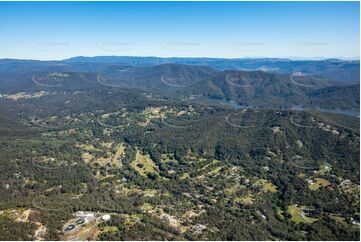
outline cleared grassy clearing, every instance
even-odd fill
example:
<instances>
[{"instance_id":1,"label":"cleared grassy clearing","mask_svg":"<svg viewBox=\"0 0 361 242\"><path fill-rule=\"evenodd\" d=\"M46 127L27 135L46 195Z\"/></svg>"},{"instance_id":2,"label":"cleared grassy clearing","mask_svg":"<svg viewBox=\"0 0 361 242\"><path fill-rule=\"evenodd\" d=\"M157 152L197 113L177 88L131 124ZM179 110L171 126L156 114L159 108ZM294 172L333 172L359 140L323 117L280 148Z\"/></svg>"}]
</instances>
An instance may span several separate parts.
<instances>
[{"instance_id":1,"label":"cleared grassy clearing","mask_svg":"<svg viewBox=\"0 0 361 242\"><path fill-rule=\"evenodd\" d=\"M99 149L94 147L94 145L90 144L80 144L76 146L84 150L89 152L96 151L102 151Z\"/></svg>"},{"instance_id":2,"label":"cleared grassy clearing","mask_svg":"<svg viewBox=\"0 0 361 242\"><path fill-rule=\"evenodd\" d=\"M131 227L137 223L139 223L141 221L142 215L140 214L135 214L127 215L129 214L124 214L125 220L125 221L124 225L129 228L130 227Z\"/></svg>"},{"instance_id":3,"label":"cleared grassy clearing","mask_svg":"<svg viewBox=\"0 0 361 242\"><path fill-rule=\"evenodd\" d=\"M239 187L239 184L233 184L233 185L229 187L224 189L224 193L229 196L235 194L237 191Z\"/></svg>"},{"instance_id":4,"label":"cleared grassy clearing","mask_svg":"<svg viewBox=\"0 0 361 242\"><path fill-rule=\"evenodd\" d=\"M190 178L189 172L188 174L187 172L185 173L179 178L183 180L183 179L187 179Z\"/></svg>"},{"instance_id":5,"label":"cleared grassy clearing","mask_svg":"<svg viewBox=\"0 0 361 242\"><path fill-rule=\"evenodd\" d=\"M15 208L17 209L12 209L0 210L0 217L3 217L9 219L16 220L14 219L19 219L21 215L25 210L26 212L26 209L24 208Z\"/></svg>"},{"instance_id":6,"label":"cleared grassy clearing","mask_svg":"<svg viewBox=\"0 0 361 242\"><path fill-rule=\"evenodd\" d=\"M99 232L104 233L108 233L108 232L110 233L114 233L118 232L118 228L115 226L106 226L100 229L102 230Z\"/></svg>"},{"instance_id":7,"label":"cleared grassy clearing","mask_svg":"<svg viewBox=\"0 0 361 242\"><path fill-rule=\"evenodd\" d=\"M276 214L280 217L278 218L284 219L284 212L280 207L276 207Z\"/></svg>"},{"instance_id":8,"label":"cleared grassy clearing","mask_svg":"<svg viewBox=\"0 0 361 242\"><path fill-rule=\"evenodd\" d=\"M244 196L238 197L237 196L234 200L235 202L240 203L245 205L249 205L253 204L254 198L252 194L249 194Z\"/></svg>"},{"instance_id":9,"label":"cleared grassy clearing","mask_svg":"<svg viewBox=\"0 0 361 242\"><path fill-rule=\"evenodd\" d=\"M206 174L211 175L218 175L220 172L225 166L221 166L219 167L218 167L214 169L208 173Z\"/></svg>"},{"instance_id":10,"label":"cleared grassy clearing","mask_svg":"<svg viewBox=\"0 0 361 242\"><path fill-rule=\"evenodd\" d=\"M302 206L303 207L297 207L299 206L291 205L293 206L288 206L287 211L292 217L291 216L291 221L292 221L298 224L299 223L312 223L318 220L319 219L309 217L305 215L304 210L306 210L306 208Z\"/></svg>"},{"instance_id":11,"label":"cleared grassy clearing","mask_svg":"<svg viewBox=\"0 0 361 242\"><path fill-rule=\"evenodd\" d=\"M121 161L123 157L125 154L125 145L122 143L118 145L116 149L115 153L111 160L112 161L112 165L113 165L118 168L122 166L122 162Z\"/></svg>"},{"instance_id":12,"label":"cleared grassy clearing","mask_svg":"<svg viewBox=\"0 0 361 242\"><path fill-rule=\"evenodd\" d=\"M4 98L9 99L13 101L16 101L20 99L24 99L39 98L43 96L51 94L49 93L51 92L41 91L40 92L32 93L27 93L23 92L17 93L10 95L2 95Z\"/></svg>"},{"instance_id":13,"label":"cleared grassy clearing","mask_svg":"<svg viewBox=\"0 0 361 242\"><path fill-rule=\"evenodd\" d=\"M310 184L309 185L309 189L315 191L315 190L319 190L322 187L326 187L331 185L331 184L328 180L321 178L315 178L311 180L314 181Z\"/></svg>"},{"instance_id":14,"label":"cleared grassy clearing","mask_svg":"<svg viewBox=\"0 0 361 242\"><path fill-rule=\"evenodd\" d=\"M108 166L106 165L111 164L112 159L109 157L101 157L99 158L98 158L94 161L97 162L99 165L104 166Z\"/></svg>"},{"instance_id":15,"label":"cleared grassy clearing","mask_svg":"<svg viewBox=\"0 0 361 242\"><path fill-rule=\"evenodd\" d=\"M261 187L261 190L264 192L269 192L273 193L277 192L277 187L273 184L267 180L263 179L260 179L256 181L253 185L253 187Z\"/></svg>"},{"instance_id":16,"label":"cleared grassy clearing","mask_svg":"<svg viewBox=\"0 0 361 242\"><path fill-rule=\"evenodd\" d=\"M169 163L167 162L172 163L177 163L179 162L175 159L173 154L162 154L161 157L161 162L164 163Z\"/></svg>"},{"instance_id":17,"label":"cleared grassy clearing","mask_svg":"<svg viewBox=\"0 0 361 242\"><path fill-rule=\"evenodd\" d=\"M214 165L220 162L219 160L213 159L212 162L209 163L204 166L200 169L199 170L199 171L206 170L209 166ZM205 159L201 159L198 161L202 162L206 160Z\"/></svg>"},{"instance_id":18,"label":"cleared grassy clearing","mask_svg":"<svg viewBox=\"0 0 361 242\"><path fill-rule=\"evenodd\" d=\"M153 209L153 206L152 205L148 203L144 203L141 207L141 209L145 211L149 211Z\"/></svg>"},{"instance_id":19,"label":"cleared grassy clearing","mask_svg":"<svg viewBox=\"0 0 361 242\"><path fill-rule=\"evenodd\" d=\"M329 215L329 217L333 219L338 223L345 225L347 225L346 218L343 217L339 215L331 214L333 215Z\"/></svg>"},{"instance_id":20,"label":"cleared grassy clearing","mask_svg":"<svg viewBox=\"0 0 361 242\"><path fill-rule=\"evenodd\" d=\"M143 176L147 176L149 174L158 174L158 168L152 159L151 159L149 154L147 154L143 155L139 150L140 149L136 149L136 153L135 160L130 163L131 167L135 170L141 175Z\"/></svg>"},{"instance_id":21,"label":"cleared grassy clearing","mask_svg":"<svg viewBox=\"0 0 361 242\"><path fill-rule=\"evenodd\" d=\"M87 152L84 152L82 155L82 160L86 163L87 163L91 162L94 158L94 156Z\"/></svg>"},{"instance_id":22,"label":"cleared grassy clearing","mask_svg":"<svg viewBox=\"0 0 361 242\"><path fill-rule=\"evenodd\" d=\"M97 163L101 166L109 166L109 165L116 168L121 168L122 164L121 160L125 153L125 145L122 143L115 147L115 149L113 152L112 147L113 143L110 142L106 143L104 142L100 145L102 145L103 149L97 148L93 146L95 145L89 144L81 144L76 146L80 148L84 151L82 154L82 160L86 163ZM104 152L105 151L107 156L103 157L98 157L97 159L97 153L100 152Z\"/></svg>"}]
</instances>

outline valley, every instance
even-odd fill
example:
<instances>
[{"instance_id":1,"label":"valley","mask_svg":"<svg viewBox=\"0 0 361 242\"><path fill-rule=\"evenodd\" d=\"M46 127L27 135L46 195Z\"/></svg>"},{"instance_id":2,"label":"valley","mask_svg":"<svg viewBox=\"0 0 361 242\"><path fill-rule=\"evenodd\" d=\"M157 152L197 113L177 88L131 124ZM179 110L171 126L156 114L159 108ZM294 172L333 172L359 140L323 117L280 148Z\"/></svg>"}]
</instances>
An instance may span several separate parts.
<instances>
[{"instance_id":1,"label":"valley","mask_svg":"<svg viewBox=\"0 0 361 242\"><path fill-rule=\"evenodd\" d=\"M360 241L360 13L360 1L118 1L0 1L0 185L0 242L5 241Z\"/></svg>"},{"instance_id":2,"label":"valley","mask_svg":"<svg viewBox=\"0 0 361 242\"><path fill-rule=\"evenodd\" d=\"M11 63L6 71L3 65L0 76L9 81L0 83L0 172L0 240L282 240L357 240L359 236L359 152L359 116L336 114L331 112L359 110L358 89L347 89L347 84L313 76L297 81L316 87L311 92L304 86L292 85L291 75L256 71L214 70L208 67L173 64L137 67L121 64L98 64L99 72L85 70L89 64L69 64L63 66L44 63L46 71L28 70L28 63L14 71ZM323 102L322 95L327 96L332 102Z\"/></svg>"}]
</instances>

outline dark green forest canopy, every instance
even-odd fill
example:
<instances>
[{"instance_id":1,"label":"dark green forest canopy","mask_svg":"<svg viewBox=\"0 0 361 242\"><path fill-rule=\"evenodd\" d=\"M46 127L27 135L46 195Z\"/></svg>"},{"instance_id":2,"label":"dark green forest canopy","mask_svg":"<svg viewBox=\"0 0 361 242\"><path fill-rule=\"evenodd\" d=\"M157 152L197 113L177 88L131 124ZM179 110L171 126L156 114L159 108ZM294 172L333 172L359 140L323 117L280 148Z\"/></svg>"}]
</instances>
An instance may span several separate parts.
<instances>
[{"instance_id":1,"label":"dark green forest canopy","mask_svg":"<svg viewBox=\"0 0 361 242\"><path fill-rule=\"evenodd\" d=\"M298 111L289 109L277 100L270 107L234 108L203 97L183 98L186 92L147 92L137 89L103 85L95 81L95 74L70 75L54 74L58 78L48 86L30 85L32 92L23 94L16 87L0 99L0 240L28 240L42 238L49 240L68 239L64 226L75 218L76 212L85 211L111 215L111 220L95 224L96 238L89 232L89 238L104 240L358 240L360 159L359 154L359 118L350 116L312 111ZM203 67L191 74L188 81L209 70ZM222 86L222 92L241 99L233 91ZM347 105L352 98L346 97L338 106ZM311 95L315 100L324 95L323 91ZM253 100L272 103L274 99L262 98ZM69 78L74 85L67 85L62 78ZM46 231L40 235L35 232L44 227ZM213 80L220 85L221 76ZM206 89L212 94L215 89Z\"/></svg>"}]
</instances>

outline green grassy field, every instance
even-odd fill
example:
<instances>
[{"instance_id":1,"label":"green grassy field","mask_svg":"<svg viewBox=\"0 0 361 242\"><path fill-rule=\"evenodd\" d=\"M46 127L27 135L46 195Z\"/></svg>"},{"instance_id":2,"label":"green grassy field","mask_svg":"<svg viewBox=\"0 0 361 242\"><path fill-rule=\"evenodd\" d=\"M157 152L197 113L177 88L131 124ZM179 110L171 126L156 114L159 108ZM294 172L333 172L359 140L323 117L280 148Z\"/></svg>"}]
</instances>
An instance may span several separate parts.
<instances>
[{"instance_id":1,"label":"green grassy field","mask_svg":"<svg viewBox=\"0 0 361 242\"><path fill-rule=\"evenodd\" d=\"M315 190L319 190L322 187L326 187L331 185L331 184L328 180L321 178L315 178L312 184L309 184L309 189L315 191Z\"/></svg>"},{"instance_id":2,"label":"green grassy field","mask_svg":"<svg viewBox=\"0 0 361 242\"><path fill-rule=\"evenodd\" d=\"M305 207L299 207L294 205L292 206L288 206L287 212L292 216L290 220L298 224L299 223L312 223L316 221L318 219L309 217L304 214Z\"/></svg>"},{"instance_id":3,"label":"green grassy field","mask_svg":"<svg viewBox=\"0 0 361 242\"><path fill-rule=\"evenodd\" d=\"M158 168L152 159L151 159L149 154L142 154L137 148L135 158L133 162L131 162L131 167L135 170L141 175L143 176L147 176L147 174L154 174L152 173L158 174Z\"/></svg>"}]
</instances>

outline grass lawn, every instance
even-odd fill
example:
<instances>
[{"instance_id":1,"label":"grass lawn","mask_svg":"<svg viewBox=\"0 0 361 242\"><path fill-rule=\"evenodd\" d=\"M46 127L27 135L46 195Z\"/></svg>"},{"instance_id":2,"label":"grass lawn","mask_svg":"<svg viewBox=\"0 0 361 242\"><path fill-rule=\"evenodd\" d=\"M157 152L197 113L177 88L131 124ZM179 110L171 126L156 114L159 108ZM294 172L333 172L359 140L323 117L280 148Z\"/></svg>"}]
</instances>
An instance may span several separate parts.
<instances>
[{"instance_id":1,"label":"grass lawn","mask_svg":"<svg viewBox=\"0 0 361 242\"><path fill-rule=\"evenodd\" d=\"M224 192L226 195L230 195L228 196L235 194L239 187L239 184L234 184L229 187L225 189L224 188Z\"/></svg>"},{"instance_id":2,"label":"grass lawn","mask_svg":"<svg viewBox=\"0 0 361 242\"><path fill-rule=\"evenodd\" d=\"M277 187L273 184L267 180L263 179L260 179L254 183L253 186L255 187L260 186L262 187L262 191L265 192L269 192L273 193L277 192Z\"/></svg>"},{"instance_id":3,"label":"grass lawn","mask_svg":"<svg viewBox=\"0 0 361 242\"><path fill-rule=\"evenodd\" d=\"M294 206L288 206L287 212L292 215L291 220L292 221L298 224L299 223L312 223L318 220L315 218L307 217L304 213L305 207L297 207L293 205Z\"/></svg>"},{"instance_id":4,"label":"grass lawn","mask_svg":"<svg viewBox=\"0 0 361 242\"><path fill-rule=\"evenodd\" d=\"M116 149L115 153L111 160L112 161L112 165L113 165L118 168L122 166L122 164L121 160L123 157L125 153L125 145L122 143L118 145Z\"/></svg>"},{"instance_id":5,"label":"grass lawn","mask_svg":"<svg viewBox=\"0 0 361 242\"><path fill-rule=\"evenodd\" d=\"M245 205L249 205L253 204L254 199L252 194L250 194L240 197L236 197L234 200L235 202L240 203Z\"/></svg>"},{"instance_id":6,"label":"grass lawn","mask_svg":"<svg viewBox=\"0 0 361 242\"><path fill-rule=\"evenodd\" d=\"M143 155L137 148L136 153L135 160L130 163L131 167L135 170L141 175L143 176L147 176L147 174L151 174L154 173L158 174L158 168L152 159L151 159L149 154L147 154Z\"/></svg>"},{"instance_id":7,"label":"grass lawn","mask_svg":"<svg viewBox=\"0 0 361 242\"><path fill-rule=\"evenodd\" d=\"M118 229L116 226L106 226L102 228L101 231L103 233L109 232L111 233L115 233L119 230Z\"/></svg>"},{"instance_id":8,"label":"grass lawn","mask_svg":"<svg viewBox=\"0 0 361 242\"><path fill-rule=\"evenodd\" d=\"M225 166L221 166L219 167L218 167L209 172L208 175L213 175L217 174L217 176L220 172Z\"/></svg>"},{"instance_id":9,"label":"grass lawn","mask_svg":"<svg viewBox=\"0 0 361 242\"><path fill-rule=\"evenodd\" d=\"M187 172L185 173L179 178L183 180L183 179L187 179L190 178L189 172L188 174Z\"/></svg>"},{"instance_id":10,"label":"grass lawn","mask_svg":"<svg viewBox=\"0 0 361 242\"><path fill-rule=\"evenodd\" d=\"M135 214L127 215L129 214L124 214L125 220L125 221L124 225L129 228L130 227L131 227L137 223L141 221L142 215L140 214Z\"/></svg>"},{"instance_id":11,"label":"grass lawn","mask_svg":"<svg viewBox=\"0 0 361 242\"><path fill-rule=\"evenodd\" d=\"M212 162L209 163L204 166L197 171L202 171L207 169L209 166L219 163L220 161L213 159ZM201 162L205 161L205 159L199 159L200 163Z\"/></svg>"},{"instance_id":12,"label":"grass lawn","mask_svg":"<svg viewBox=\"0 0 361 242\"><path fill-rule=\"evenodd\" d=\"M321 178L317 178L313 179L314 181L314 183L313 184L309 184L309 189L315 191L315 190L319 190L321 186L322 187L326 187L331 185L331 184L328 180Z\"/></svg>"},{"instance_id":13,"label":"grass lawn","mask_svg":"<svg viewBox=\"0 0 361 242\"><path fill-rule=\"evenodd\" d=\"M284 219L284 214L283 216L284 211L279 207L276 207L276 214L282 219Z\"/></svg>"},{"instance_id":14,"label":"grass lawn","mask_svg":"<svg viewBox=\"0 0 361 242\"><path fill-rule=\"evenodd\" d=\"M333 219L338 223L345 225L347 225L347 222L344 220L347 220L343 217L339 215L331 214L333 215L329 215L329 217L331 217Z\"/></svg>"}]
</instances>

